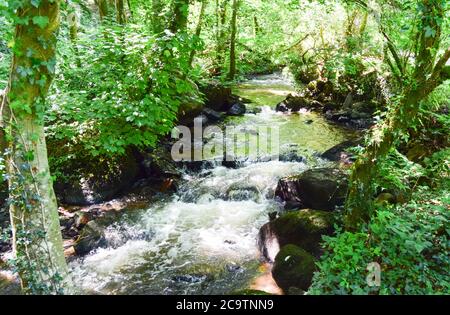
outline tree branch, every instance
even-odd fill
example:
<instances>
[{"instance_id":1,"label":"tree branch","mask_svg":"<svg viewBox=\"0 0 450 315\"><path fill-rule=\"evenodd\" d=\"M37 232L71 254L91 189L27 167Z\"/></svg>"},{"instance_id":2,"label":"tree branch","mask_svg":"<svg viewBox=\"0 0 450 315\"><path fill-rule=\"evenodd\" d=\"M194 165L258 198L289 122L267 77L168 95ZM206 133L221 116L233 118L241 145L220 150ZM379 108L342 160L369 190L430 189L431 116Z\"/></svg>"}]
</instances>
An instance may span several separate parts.
<instances>
[{"instance_id":1,"label":"tree branch","mask_svg":"<svg viewBox=\"0 0 450 315\"><path fill-rule=\"evenodd\" d=\"M389 37L385 32L381 25L380 26L380 31L385 38L387 42L387 46L393 57L396 65L400 73L401 77L405 76L404 75L404 71L400 56L397 51L393 43Z\"/></svg>"},{"instance_id":2,"label":"tree branch","mask_svg":"<svg viewBox=\"0 0 450 315\"><path fill-rule=\"evenodd\" d=\"M425 86L426 90L432 88L433 89L439 85L446 80L450 79L450 66L446 66L447 61L450 59L450 46L439 59L432 71L431 74L430 78L426 81Z\"/></svg>"},{"instance_id":3,"label":"tree branch","mask_svg":"<svg viewBox=\"0 0 450 315\"><path fill-rule=\"evenodd\" d=\"M449 47L440 58L436 64L434 68L432 74L432 78L435 74L437 76L441 76L448 77L449 73L450 66L446 66L446 64L450 58L450 47Z\"/></svg>"},{"instance_id":4,"label":"tree branch","mask_svg":"<svg viewBox=\"0 0 450 315\"><path fill-rule=\"evenodd\" d=\"M369 5L365 2L361 0L354 0L356 4L360 6L374 17L376 22L377 22L379 29L381 33L386 40L387 42L387 46L393 57L396 65L400 73L400 77L404 77L404 68L399 54L392 41L385 31L382 24L381 23L379 14L376 11L369 7Z\"/></svg>"},{"instance_id":5,"label":"tree branch","mask_svg":"<svg viewBox=\"0 0 450 315\"><path fill-rule=\"evenodd\" d=\"M291 45L287 48L282 51L283 52L285 52L291 49L296 46L297 46L301 43L312 34L307 33L304 37L297 41L293 44Z\"/></svg>"}]
</instances>

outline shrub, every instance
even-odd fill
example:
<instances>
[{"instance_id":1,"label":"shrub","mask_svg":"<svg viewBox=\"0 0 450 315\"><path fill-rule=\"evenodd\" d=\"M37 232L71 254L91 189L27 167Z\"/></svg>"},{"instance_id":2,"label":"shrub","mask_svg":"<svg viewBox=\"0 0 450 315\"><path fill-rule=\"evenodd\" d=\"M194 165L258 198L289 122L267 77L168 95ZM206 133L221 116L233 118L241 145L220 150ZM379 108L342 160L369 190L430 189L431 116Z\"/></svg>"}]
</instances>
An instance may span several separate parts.
<instances>
[{"instance_id":1,"label":"shrub","mask_svg":"<svg viewBox=\"0 0 450 315\"><path fill-rule=\"evenodd\" d=\"M411 202L406 205L400 205L389 208L380 208L370 223L357 232L345 232L341 231L334 237L324 237L324 245L327 251L318 264L320 271L315 274L309 293L314 294L448 294L450 290L450 260L448 254L450 232L448 225L450 214L448 207L450 200L449 187L444 186L441 190L432 192L426 186L419 189ZM368 287L366 280L368 273L366 269L370 262L378 262L381 267L381 287Z\"/></svg>"}]
</instances>

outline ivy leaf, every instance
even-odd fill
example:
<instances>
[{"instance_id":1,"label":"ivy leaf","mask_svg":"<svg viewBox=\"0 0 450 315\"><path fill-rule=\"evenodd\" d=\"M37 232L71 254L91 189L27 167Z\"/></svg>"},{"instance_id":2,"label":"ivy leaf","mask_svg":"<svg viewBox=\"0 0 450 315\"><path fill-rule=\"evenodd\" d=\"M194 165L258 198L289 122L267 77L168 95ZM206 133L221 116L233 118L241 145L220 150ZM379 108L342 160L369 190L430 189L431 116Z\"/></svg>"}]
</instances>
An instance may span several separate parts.
<instances>
[{"instance_id":1,"label":"ivy leaf","mask_svg":"<svg viewBox=\"0 0 450 315\"><path fill-rule=\"evenodd\" d=\"M425 37L435 37L436 33L436 30L435 30L429 26L426 26L425 29Z\"/></svg>"},{"instance_id":2,"label":"ivy leaf","mask_svg":"<svg viewBox=\"0 0 450 315\"><path fill-rule=\"evenodd\" d=\"M38 8L41 2L41 0L31 0L31 4L36 8Z\"/></svg>"},{"instance_id":3,"label":"ivy leaf","mask_svg":"<svg viewBox=\"0 0 450 315\"><path fill-rule=\"evenodd\" d=\"M31 48L27 48L26 55L28 57L32 57L34 53L34 50Z\"/></svg>"},{"instance_id":4,"label":"ivy leaf","mask_svg":"<svg viewBox=\"0 0 450 315\"><path fill-rule=\"evenodd\" d=\"M48 25L49 21L49 20L47 16L36 16L32 18L33 24L37 25L42 29L46 27Z\"/></svg>"}]
</instances>

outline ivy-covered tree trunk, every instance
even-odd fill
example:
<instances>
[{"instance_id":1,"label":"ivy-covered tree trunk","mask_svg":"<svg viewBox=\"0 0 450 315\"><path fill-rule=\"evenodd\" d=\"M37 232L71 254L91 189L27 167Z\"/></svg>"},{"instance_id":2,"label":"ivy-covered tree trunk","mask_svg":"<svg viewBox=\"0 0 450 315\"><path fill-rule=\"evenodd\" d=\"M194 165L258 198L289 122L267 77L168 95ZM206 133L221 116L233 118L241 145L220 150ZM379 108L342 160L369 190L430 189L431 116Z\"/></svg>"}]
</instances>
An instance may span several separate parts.
<instances>
[{"instance_id":1,"label":"ivy-covered tree trunk","mask_svg":"<svg viewBox=\"0 0 450 315\"><path fill-rule=\"evenodd\" d=\"M186 30L187 29L189 10L189 0L173 0L172 8L173 16L173 17L170 24L170 29L172 33L182 32Z\"/></svg>"},{"instance_id":2,"label":"ivy-covered tree trunk","mask_svg":"<svg viewBox=\"0 0 450 315\"><path fill-rule=\"evenodd\" d=\"M405 85L402 99L388 114L386 122L376 128L372 142L368 144L363 153L354 164L350 181L351 184L346 204L346 224L349 229L354 229L361 223L369 220L373 207L373 200L375 192L371 181L376 177L379 160L383 159L395 145L397 140L402 134L406 133L408 128L413 125L419 110L419 104L438 86L444 81L450 79L449 71L450 67L445 65L450 57L450 47L443 53L437 62L435 62L436 56L439 49L441 33L441 25L445 13L442 2L431 0L423 0L421 14L417 27L419 31L415 37L417 41L418 52L416 56L416 61L413 73ZM429 33L429 29L435 30L434 36Z\"/></svg>"},{"instance_id":3,"label":"ivy-covered tree trunk","mask_svg":"<svg viewBox=\"0 0 450 315\"><path fill-rule=\"evenodd\" d=\"M71 291L71 282L63 251L63 246L58 214L57 204L49 169L43 119L45 108L45 98L54 75L55 67L55 49L59 24L59 1L41 0L38 5L27 2L14 13L18 18L29 21L28 25L17 24L15 31L12 66L3 111L3 125L7 141L6 161L10 198L10 213L13 236L13 247L15 255L15 263L25 292L35 294L58 294Z\"/></svg>"},{"instance_id":4,"label":"ivy-covered tree trunk","mask_svg":"<svg viewBox=\"0 0 450 315\"><path fill-rule=\"evenodd\" d=\"M239 5L239 0L233 0L232 11L231 26L230 47L230 63L228 77L229 80L234 80L236 73L236 44L237 22L237 13Z\"/></svg>"},{"instance_id":5,"label":"ivy-covered tree trunk","mask_svg":"<svg viewBox=\"0 0 450 315\"><path fill-rule=\"evenodd\" d=\"M81 60L79 54L78 43L77 45L78 39L78 18L77 16L75 7L72 5L68 7L68 11L70 12L68 16L69 32L69 36L72 43L73 49L76 55L75 58L76 58L76 62L78 67L81 67Z\"/></svg>"}]
</instances>

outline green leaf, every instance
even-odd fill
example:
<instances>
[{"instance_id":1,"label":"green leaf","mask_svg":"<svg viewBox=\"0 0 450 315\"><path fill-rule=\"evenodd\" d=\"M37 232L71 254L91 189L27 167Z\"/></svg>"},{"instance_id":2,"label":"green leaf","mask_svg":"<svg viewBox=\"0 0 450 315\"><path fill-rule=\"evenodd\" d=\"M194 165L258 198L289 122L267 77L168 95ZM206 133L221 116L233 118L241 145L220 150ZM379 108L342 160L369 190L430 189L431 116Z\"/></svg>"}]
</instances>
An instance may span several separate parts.
<instances>
[{"instance_id":1,"label":"green leaf","mask_svg":"<svg viewBox=\"0 0 450 315\"><path fill-rule=\"evenodd\" d=\"M37 25L42 29L46 27L48 25L49 21L49 20L47 16L36 16L32 18L33 24Z\"/></svg>"},{"instance_id":2,"label":"green leaf","mask_svg":"<svg viewBox=\"0 0 450 315\"><path fill-rule=\"evenodd\" d=\"M31 4L36 8L38 8L41 2L41 0L31 0Z\"/></svg>"},{"instance_id":3,"label":"green leaf","mask_svg":"<svg viewBox=\"0 0 450 315\"><path fill-rule=\"evenodd\" d=\"M430 27L431 26L426 26L425 29L425 37L434 37L436 34L436 30Z\"/></svg>"}]
</instances>

